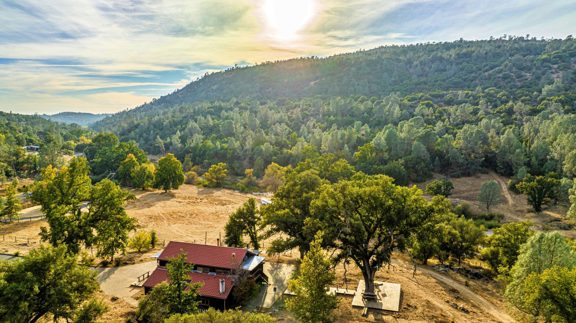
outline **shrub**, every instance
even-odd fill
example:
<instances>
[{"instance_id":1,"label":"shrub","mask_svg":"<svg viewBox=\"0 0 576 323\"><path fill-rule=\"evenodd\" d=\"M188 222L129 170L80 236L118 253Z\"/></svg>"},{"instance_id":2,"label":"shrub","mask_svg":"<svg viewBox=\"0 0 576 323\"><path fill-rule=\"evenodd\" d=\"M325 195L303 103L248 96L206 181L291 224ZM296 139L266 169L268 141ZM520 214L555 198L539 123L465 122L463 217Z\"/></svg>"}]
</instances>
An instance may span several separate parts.
<instances>
[{"instance_id":1,"label":"shrub","mask_svg":"<svg viewBox=\"0 0 576 323\"><path fill-rule=\"evenodd\" d=\"M185 181L186 184L193 185L197 183L199 175L194 171L189 171L184 175L186 176Z\"/></svg>"},{"instance_id":2,"label":"shrub","mask_svg":"<svg viewBox=\"0 0 576 323\"><path fill-rule=\"evenodd\" d=\"M139 253L143 251L146 251L150 249L152 244L151 243L151 233L150 233L146 231L139 231L130 239L129 243L129 247L134 250L135 250Z\"/></svg>"}]
</instances>

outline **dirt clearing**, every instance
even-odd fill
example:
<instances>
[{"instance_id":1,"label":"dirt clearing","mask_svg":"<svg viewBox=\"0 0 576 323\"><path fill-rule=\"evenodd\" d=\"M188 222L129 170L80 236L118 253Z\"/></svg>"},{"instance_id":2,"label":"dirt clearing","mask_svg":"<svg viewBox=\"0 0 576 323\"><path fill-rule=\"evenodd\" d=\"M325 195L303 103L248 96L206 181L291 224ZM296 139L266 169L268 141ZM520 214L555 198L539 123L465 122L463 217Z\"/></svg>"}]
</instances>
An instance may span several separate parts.
<instances>
[{"instance_id":1,"label":"dirt clearing","mask_svg":"<svg viewBox=\"0 0 576 323\"><path fill-rule=\"evenodd\" d=\"M173 240L200 243L206 242L215 245L218 239L224 237L224 227L230 215L251 197L257 196L224 189L212 189L202 188L190 185L184 185L178 189L167 193L159 191L143 192L135 192L138 199L130 202L127 208L128 214L136 219L143 230L156 230L160 242Z\"/></svg>"}]
</instances>

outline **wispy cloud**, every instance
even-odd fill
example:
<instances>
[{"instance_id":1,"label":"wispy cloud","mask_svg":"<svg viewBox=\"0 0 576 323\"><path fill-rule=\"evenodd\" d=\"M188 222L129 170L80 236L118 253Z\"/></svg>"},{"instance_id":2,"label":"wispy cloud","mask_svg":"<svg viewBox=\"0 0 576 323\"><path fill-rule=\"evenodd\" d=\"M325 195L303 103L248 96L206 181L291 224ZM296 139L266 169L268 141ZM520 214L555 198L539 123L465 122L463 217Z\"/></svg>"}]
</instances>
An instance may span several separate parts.
<instances>
[{"instance_id":1,"label":"wispy cloud","mask_svg":"<svg viewBox=\"0 0 576 323\"><path fill-rule=\"evenodd\" d=\"M289 42L280 42L267 32L262 7L264 0L21 0L0 0L0 109L24 113L40 113L70 110L101 112L111 112L133 107L174 90L209 71L219 70L238 63L245 64L310 55L328 55L386 44L485 38L506 34L563 37L576 31L576 3L571 0L546 1L542 0L481 1L469 0L316 0L317 14L310 24L300 32L300 37Z\"/></svg>"}]
</instances>

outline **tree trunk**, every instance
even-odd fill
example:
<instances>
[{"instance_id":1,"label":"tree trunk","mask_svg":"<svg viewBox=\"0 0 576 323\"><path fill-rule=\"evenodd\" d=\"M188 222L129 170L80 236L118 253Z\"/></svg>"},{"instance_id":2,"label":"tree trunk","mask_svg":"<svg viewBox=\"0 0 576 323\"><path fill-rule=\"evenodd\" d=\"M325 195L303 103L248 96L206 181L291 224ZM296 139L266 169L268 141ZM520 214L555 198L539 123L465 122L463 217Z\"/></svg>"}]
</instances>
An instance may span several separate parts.
<instances>
[{"instance_id":1,"label":"tree trunk","mask_svg":"<svg viewBox=\"0 0 576 323\"><path fill-rule=\"evenodd\" d=\"M37 313L33 318L31 318L29 322L32 323L36 322L46 314L46 312L41 312Z\"/></svg>"},{"instance_id":2,"label":"tree trunk","mask_svg":"<svg viewBox=\"0 0 576 323\"><path fill-rule=\"evenodd\" d=\"M362 268L361 268L364 280L365 285L365 289L363 297L366 299L372 299L375 294L375 287L374 282L375 270L372 269L368 260L363 260L363 264Z\"/></svg>"}]
</instances>

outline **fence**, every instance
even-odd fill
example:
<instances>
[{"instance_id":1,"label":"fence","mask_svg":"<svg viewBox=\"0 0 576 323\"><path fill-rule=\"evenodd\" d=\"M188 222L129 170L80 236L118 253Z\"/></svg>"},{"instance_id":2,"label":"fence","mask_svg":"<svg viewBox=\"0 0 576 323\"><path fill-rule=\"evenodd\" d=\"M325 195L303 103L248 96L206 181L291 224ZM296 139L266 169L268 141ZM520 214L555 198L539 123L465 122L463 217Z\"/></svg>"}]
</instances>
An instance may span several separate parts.
<instances>
[{"instance_id":1,"label":"fence","mask_svg":"<svg viewBox=\"0 0 576 323\"><path fill-rule=\"evenodd\" d=\"M37 243L41 243L41 239L39 238L35 238L5 234L0 234L1 235L0 240L0 245L5 244L20 243L29 245Z\"/></svg>"}]
</instances>

